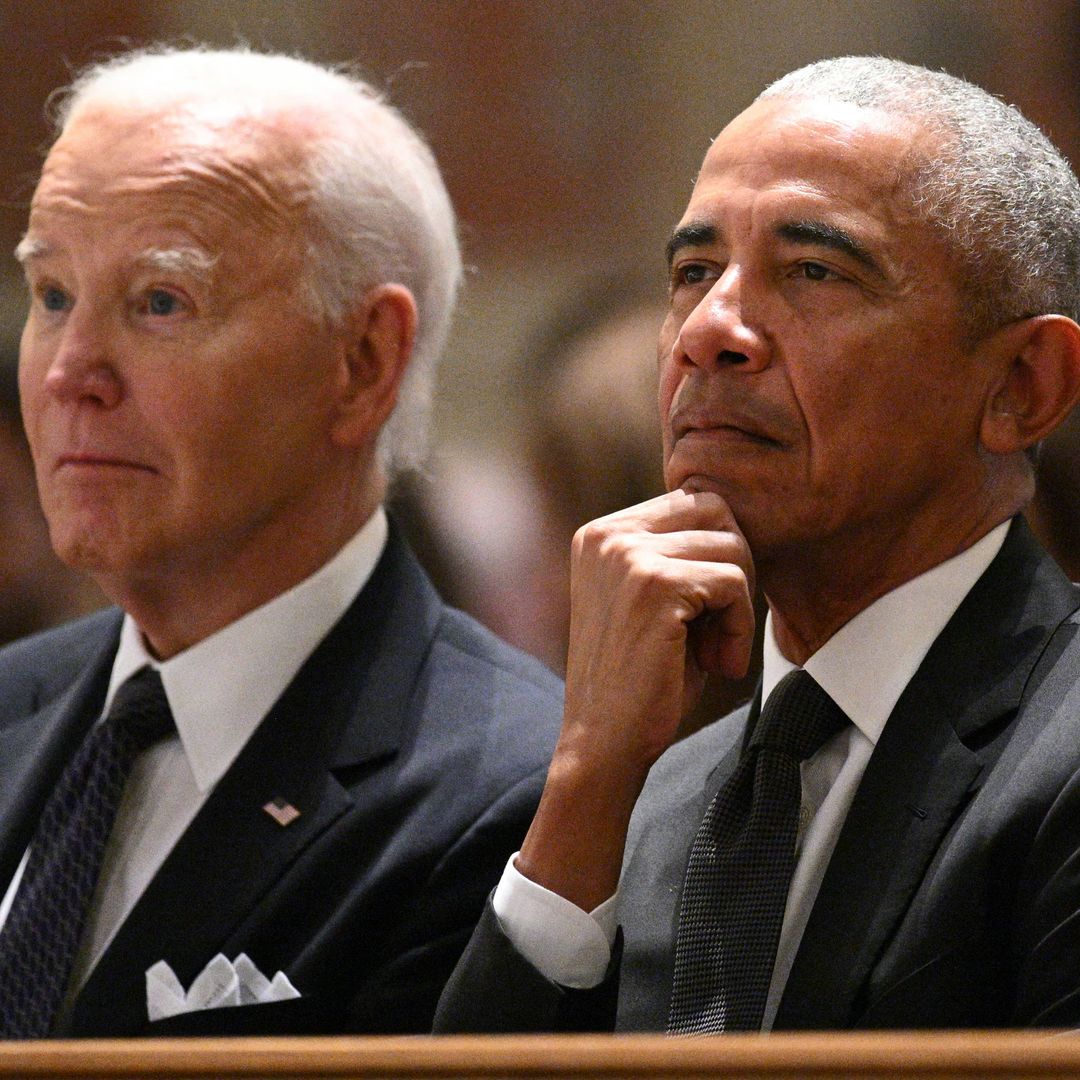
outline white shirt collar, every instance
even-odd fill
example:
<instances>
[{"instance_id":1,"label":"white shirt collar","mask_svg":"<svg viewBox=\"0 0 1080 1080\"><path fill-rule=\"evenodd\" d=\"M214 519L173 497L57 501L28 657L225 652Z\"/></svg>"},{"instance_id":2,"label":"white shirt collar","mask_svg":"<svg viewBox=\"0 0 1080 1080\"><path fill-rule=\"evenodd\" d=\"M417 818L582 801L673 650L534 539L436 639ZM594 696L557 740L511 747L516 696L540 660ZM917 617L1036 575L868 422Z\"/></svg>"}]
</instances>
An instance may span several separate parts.
<instances>
[{"instance_id":1,"label":"white shirt collar","mask_svg":"<svg viewBox=\"0 0 1080 1080\"><path fill-rule=\"evenodd\" d=\"M119 685L147 663L160 672L182 745L200 791L206 791L221 777L310 654L341 617L370 576L386 544L389 523L381 506L357 533L329 562L301 583L162 664L151 656L133 619L125 615L105 703L106 712Z\"/></svg>"},{"instance_id":2,"label":"white shirt collar","mask_svg":"<svg viewBox=\"0 0 1080 1080\"><path fill-rule=\"evenodd\" d=\"M804 667L871 742L875 744L894 706L930 648L974 584L989 566L1003 543L1009 527L1007 520L960 554L887 593L849 621L806 661ZM781 678L795 667L779 650L773 632L771 613L765 624L763 683L763 703Z\"/></svg>"}]
</instances>

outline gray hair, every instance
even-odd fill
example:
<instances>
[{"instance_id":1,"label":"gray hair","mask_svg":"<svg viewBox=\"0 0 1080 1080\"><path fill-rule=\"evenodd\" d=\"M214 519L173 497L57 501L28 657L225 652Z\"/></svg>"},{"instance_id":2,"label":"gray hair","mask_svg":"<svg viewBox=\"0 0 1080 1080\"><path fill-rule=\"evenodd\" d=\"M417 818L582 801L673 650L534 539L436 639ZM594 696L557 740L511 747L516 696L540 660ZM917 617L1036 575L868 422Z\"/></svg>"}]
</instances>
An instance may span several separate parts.
<instances>
[{"instance_id":1,"label":"gray hair","mask_svg":"<svg viewBox=\"0 0 1080 1080\"><path fill-rule=\"evenodd\" d=\"M445 345L463 269L453 208L430 147L393 106L352 71L326 68L298 58L239 50L179 49L157 46L116 57L83 70L69 87L54 95L51 107L58 135L82 109L103 104L152 108L223 102L256 115L295 111L317 118L317 132L306 155L313 196L309 207L306 293L313 315L336 327L368 288L395 281L412 291L419 313L414 350L399 391L398 402L379 439L380 459L390 475L421 466L425 458L436 366Z\"/></svg>"},{"instance_id":2,"label":"gray hair","mask_svg":"<svg viewBox=\"0 0 1080 1080\"><path fill-rule=\"evenodd\" d=\"M1016 109L963 79L882 57L843 57L816 62L789 74L770 85L759 97L822 97L856 106L874 108L908 119L936 139L931 156L915 162L910 175L904 178L914 212L942 233L955 258L970 311L969 328L976 336L1016 319L1052 312L1080 320L1080 186L1070 167L1046 136Z\"/></svg>"}]
</instances>

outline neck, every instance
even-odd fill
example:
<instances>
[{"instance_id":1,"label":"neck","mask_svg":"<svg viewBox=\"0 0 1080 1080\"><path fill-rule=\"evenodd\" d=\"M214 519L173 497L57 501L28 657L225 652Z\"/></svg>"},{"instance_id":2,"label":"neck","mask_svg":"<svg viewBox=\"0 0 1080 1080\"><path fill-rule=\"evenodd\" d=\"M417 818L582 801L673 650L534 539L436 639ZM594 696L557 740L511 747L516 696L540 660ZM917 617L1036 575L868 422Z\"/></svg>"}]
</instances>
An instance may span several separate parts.
<instances>
[{"instance_id":1,"label":"neck","mask_svg":"<svg viewBox=\"0 0 1080 1080\"><path fill-rule=\"evenodd\" d=\"M167 567L155 566L121 581L99 580L102 590L135 620L152 654L165 661L205 639L302 582L331 560L370 518L382 501L385 489L381 476L376 484L367 483L344 503L324 508L321 516L313 514L302 522L290 520L267 526L253 542L237 546L225 545L210 558L204 551L198 561L189 564L174 558Z\"/></svg>"},{"instance_id":2,"label":"neck","mask_svg":"<svg viewBox=\"0 0 1080 1080\"><path fill-rule=\"evenodd\" d=\"M967 549L1020 509L1022 504L983 515L965 528L932 532L901 530L887 542L864 540L843 545L832 544L819 551L801 550L797 560L768 560L759 566L759 577L772 615L775 640L783 656L800 667L845 624L883 596Z\"/></svg>"}]
</instances>

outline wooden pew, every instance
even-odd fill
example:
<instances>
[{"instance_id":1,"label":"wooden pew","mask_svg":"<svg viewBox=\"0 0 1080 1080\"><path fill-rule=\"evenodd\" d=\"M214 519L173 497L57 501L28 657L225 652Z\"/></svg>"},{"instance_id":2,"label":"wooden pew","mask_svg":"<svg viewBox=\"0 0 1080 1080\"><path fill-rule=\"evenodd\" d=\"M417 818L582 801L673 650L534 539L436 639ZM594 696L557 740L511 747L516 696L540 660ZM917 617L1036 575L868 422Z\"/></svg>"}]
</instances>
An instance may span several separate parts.
<instances>
[{"instance_id":1,"label":"wooden pew","mask_svg":"<svg viewBox=\"0 0 1080 1080\"><path fill-rule=\"evenodd\" d=\"M153 1080L266 1078L360 1080L379 1078L597 1078L669 1078L714 1077L729 1080L893 1080L912 1077L922 1080L1015 1080L1080 1077L1080 1037L1070 1032L955 1032L951 1033L833 1033L724 1036L692 1039L670 1039L660 1036L573 1036L306 1038L60 1041L0 1044L0 1077L125 1078Z\"/></svg>"}]
</instances>

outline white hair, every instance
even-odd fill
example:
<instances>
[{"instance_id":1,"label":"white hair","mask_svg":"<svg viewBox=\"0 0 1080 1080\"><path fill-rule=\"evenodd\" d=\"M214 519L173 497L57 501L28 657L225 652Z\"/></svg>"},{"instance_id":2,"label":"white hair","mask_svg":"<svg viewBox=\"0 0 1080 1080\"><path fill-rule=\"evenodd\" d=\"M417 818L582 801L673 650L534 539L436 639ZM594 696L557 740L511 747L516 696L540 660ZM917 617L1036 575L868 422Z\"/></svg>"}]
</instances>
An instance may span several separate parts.
<instances>
[{"instance_id":1,"label":"white hair","mask_svg":"<svg viewBox=\"0 0 1080 1080\"><path fill-rule=\"evenodd\" d=\"M197 106L201 113L219 106L228 117L294 114L316 121L305 159L313 194L309 207L306 293L314 315L336 327L370 287L393 281L410 289L420 313L413 353L400 388L397 405L379 438L380 457L390 476L423 464L427 449L427 434L437 363L445 345L463 268L452 205L430 148L404 118L369 85L349 70L327 68L295 57L236 50L152 48L130 52L87 68L51 102L57 135L85 108L104 105L150 111Z\"/></svg>"},{"instance_id":2,"label":"white hair","mask_svg":"<svg viewBox=\"0 0 1080 1080\"><path fill-rule=\"evenodd\" d=\"M758 97L819 97L883 111L908 119L936 138L931 155L912 161L907 175L900 178L914 211L943 235L956 261L968 301L970 327L975 336L1015 319L1053 312L1080 320L1080 186L1071 168L1049 139L1015 109L973 84L947 74L880 57L842 57L814 63L780 78Z\"/></svg>"}]
</instances>

